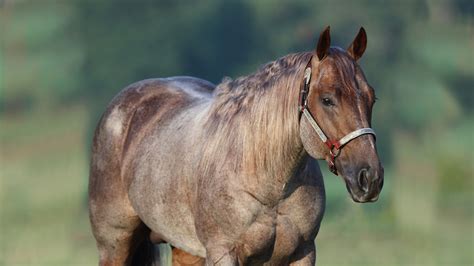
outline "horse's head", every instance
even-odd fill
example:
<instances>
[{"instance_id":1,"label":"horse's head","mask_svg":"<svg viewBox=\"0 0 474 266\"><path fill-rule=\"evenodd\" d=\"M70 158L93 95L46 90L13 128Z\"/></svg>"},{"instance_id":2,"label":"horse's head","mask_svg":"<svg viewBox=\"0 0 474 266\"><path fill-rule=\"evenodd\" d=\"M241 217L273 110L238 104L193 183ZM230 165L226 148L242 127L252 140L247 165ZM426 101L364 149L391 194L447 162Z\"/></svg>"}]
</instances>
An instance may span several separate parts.
<instances>
[{"instance_id":1,"label":"horse's head","mask_svg":"<svg viewBox=\"0 0 474 266\"><path fill-rule=\"evenodd\" d=\"M300 95L300 133L303 144L307 152L313 157L319 159L326 159L332 172L336 174L340 173L346 182L346 186L354 201L359 202L376 201L382 188L384 171L377 154L375 143L375 134L371 128L371 113L376 97L373 89L368 83L357 61L365 51L367 40L365 31L362 27L347 51L337 47L330 47L330 39L329 26L321 34L315 51L305 70L305 75Z\"/></svg>"}]
</instances>

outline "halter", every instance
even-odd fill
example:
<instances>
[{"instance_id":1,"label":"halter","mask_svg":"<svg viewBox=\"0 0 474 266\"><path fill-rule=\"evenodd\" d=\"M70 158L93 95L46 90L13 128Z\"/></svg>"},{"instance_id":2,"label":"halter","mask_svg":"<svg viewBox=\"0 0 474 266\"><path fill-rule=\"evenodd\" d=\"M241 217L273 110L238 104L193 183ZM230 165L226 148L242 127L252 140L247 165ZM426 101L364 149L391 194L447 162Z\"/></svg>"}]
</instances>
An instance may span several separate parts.
<instances>
[{"instance_id":1,"label":"halter","mask_svg":"<svg viewBox=\"0 0 474 266\"><path fill-rule=\"evenodd\" d=\"M338 140L334 139L330 139L326 136L321 128L316 121L308 108L307 97L309 93L309 87L311 79L311 58L305 70L304 75L304 84L300 92L300 96L299 107L300 115L301 117L301 112L311 125L316 132L319 137L322 141L329 148L330 158L326 159L330 171L336 175L338 175L338 172L335 163L336 158L340 155L342 148L348 143L354 139L359 137L363 135L370 134L376 137L375 131L371 128L364 128L358 129L349 133L340 139Z\"/></svg>"}]
</instances>

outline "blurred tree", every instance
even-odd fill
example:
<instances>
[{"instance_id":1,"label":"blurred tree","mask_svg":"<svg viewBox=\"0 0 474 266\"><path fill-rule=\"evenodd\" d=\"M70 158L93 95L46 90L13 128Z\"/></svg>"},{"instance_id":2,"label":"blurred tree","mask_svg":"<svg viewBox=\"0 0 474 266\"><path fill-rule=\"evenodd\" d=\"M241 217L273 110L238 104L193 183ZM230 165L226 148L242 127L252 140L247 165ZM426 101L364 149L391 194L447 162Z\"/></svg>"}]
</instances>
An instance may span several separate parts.
<instances>
[{"instance_id":1,"label":"blurred tree","mask_svg":"<svg viewBox=\"0 0 474 266\"><path fill-rule=\"evenodd\" d=\"M83 94L93 108L94 118L91 123L95 126L99 114L103 111L107 103L120 89L133 82L147 78L177 75L192 75L207 79L218 83L224 74L235 74L247 63L252 60L249 55L254 51L257 34L253 26L253 14L246 3L237 1L222 2L218 1L205 1L191 6L187 3L168 1L142 1L138 4L130 1L103 1L99 3L90 1L77 1L78 11L77 24L81 31L86 57L83 69Z\"/></svg>"},{"instance_id":2,"label":"blurred tree","mask_svg":"<svg viewBox=\"0 0 474 266\"><path fill-rule=\"evenodd\" d=\"M0 20L2 25L1 40L1 51L0 100L0 112L8 112L12 113L52 108L66 102L74 101L73 96L75 91L79 89L79 84L81 76L79 72L83 57L83 51L78 40L77 32L71 28L75 11L74 6L67 3L22 1L0 3Z\"/></svg>"}]
</instances>

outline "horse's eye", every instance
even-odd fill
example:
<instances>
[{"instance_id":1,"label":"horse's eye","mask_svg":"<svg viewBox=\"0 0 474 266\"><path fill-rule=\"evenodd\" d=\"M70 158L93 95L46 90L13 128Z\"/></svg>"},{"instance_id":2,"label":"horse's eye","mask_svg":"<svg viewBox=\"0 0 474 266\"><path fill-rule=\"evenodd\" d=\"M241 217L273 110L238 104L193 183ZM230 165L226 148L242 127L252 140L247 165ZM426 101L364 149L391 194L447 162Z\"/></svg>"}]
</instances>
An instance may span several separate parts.
<instances>
[{"instance_id":1,"label":"horse's eye","mask_svg":"<svg viewBox=\"0 0 474 266\"><path fill-rule=\"evenodd\" d=\"M322 98L322 103L326 106L334 106L334 102L329 98Z\"/></svg>"}]
</instances>

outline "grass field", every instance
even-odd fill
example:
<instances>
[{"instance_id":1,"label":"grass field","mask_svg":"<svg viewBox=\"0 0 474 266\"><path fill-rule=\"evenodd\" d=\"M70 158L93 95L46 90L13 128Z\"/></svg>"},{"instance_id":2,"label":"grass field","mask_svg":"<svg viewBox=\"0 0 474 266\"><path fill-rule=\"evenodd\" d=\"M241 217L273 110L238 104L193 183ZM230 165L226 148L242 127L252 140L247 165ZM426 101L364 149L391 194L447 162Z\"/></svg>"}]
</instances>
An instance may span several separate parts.
<instances>
[{"instance_id":1,"label":"grass field","mask_svg":"<svg viewBox=\"0 0 474 266\"><path fill-rule=\"evenodd\" d=\"M88 114L83 106L73 106L67 109L57 110L50 113L38 113L22 116L3 117L0 121L1 152L0 165L1 172L0 195L0 265L97 265L97 256L95 243L90 232L86 206L86 193L88 170L88 149L85 136ZM423 186L413 186L409 183L397 182L391 171L387 171L385 187L380 200L374 204L362 205L354 203L349 199L343 183L339 178L327 173L325 178L328 198L327 211L318 239L318 265L473 265L473 190L457 195L446 195L436 194L429 196L437 201L428 206L432 211L426 216L426 206L420 203L431 202L423 190ZM420 223L424 218L429 223Z\"/></svg>"},{"instance_id":2,"label":"grass field","mask_svg":"<svg viewBox=\"0 0 474 266\"><path fill-rule=\"evenodd\" d=\"M89 230L86 205L87 159L84 135L87 115L84 108L72 107L71 109L61 110L48 114L36 114L26 117L13 117L1 120L1 181L1 236L0 263L7 265L91 265L96 262L95 244Z\"/></svg>"}]
</instances>

